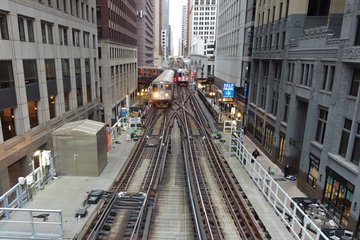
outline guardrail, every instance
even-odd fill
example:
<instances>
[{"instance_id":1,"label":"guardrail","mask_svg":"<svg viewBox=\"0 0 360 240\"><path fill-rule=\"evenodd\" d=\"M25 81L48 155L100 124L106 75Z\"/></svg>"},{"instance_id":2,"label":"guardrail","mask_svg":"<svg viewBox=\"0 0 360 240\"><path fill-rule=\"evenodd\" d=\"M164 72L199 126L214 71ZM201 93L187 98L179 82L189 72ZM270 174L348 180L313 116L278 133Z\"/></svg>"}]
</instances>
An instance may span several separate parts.
<instances>
[{"instance_id":1,"label":"guardrail","mask_svg":"<svg viewBox=\"0 0 360 240\"><path fill-rule=\"evenodd\" d=\"M245 147L240 139L240 135L235 134L231 134L229 154L236 157L244 167L253 181L275 212L281 219L286 228L291 232L295 239L303 240L306 239L329 239L321 230L297 204L279 185L271 176L269 172L262 167L259 163L250 153Z\"/></svg>"},{"instance_id":2,"label":"guardrail","mask_svg":"<svg viewBox=\"0 0 360 240\"><path fill-rule=\"evenodd\" d=\"M61 210L32 209L12 208L0 208L0 211L5 212L9 218L5 218L0 220L0 239L8 239L10 238L15 239L63 239L64 237L63 223L62 214Z\"/></svg>"}]
</instances>

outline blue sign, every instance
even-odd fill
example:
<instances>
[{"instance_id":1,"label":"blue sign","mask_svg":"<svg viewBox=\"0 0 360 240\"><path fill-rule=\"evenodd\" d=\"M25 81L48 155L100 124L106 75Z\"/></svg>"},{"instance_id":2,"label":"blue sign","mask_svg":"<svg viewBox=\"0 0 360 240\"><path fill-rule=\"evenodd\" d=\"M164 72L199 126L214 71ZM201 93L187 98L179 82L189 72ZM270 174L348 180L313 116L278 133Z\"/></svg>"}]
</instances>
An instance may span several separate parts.
<instances>
[{"instance_id":1,"label":"blue sign","mask_svg":"<svg viewBox=\"0 0 360 240\"><path fill-rule=\"evenodd\" d=\"M126 117L127 113L127 108L121 108L121 117Z\"/></svg>"},{"instance_id":2,"label":"blue sign","mask_svg":"<svg viewBox=\"0 0 360 240\"><path fill-rule=\"evenodd\" d=\"M224 83L223 85L222 96L225 98L233 98L234 96L234 83Z\"/></svg>"}]
</instances>

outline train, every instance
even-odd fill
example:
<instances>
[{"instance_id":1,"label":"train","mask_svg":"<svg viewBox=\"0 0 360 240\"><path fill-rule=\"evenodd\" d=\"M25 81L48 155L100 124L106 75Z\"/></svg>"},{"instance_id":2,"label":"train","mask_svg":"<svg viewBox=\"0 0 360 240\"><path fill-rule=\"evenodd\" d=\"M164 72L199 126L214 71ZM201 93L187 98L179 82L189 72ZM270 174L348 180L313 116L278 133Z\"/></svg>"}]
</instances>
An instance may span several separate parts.
<instances>
[{"instance_id":1,"label":"train","mask_svg":"<svg viewBox=\"0 0 360 240\"><path fill-rule=\"evenodd\" d=\"M175 71L174 82L178 84L179 85L187 85L189 81L190 77L189 78L189 73L186 69L182 68L177 69L173 70Z\"/></svg>"},{"instance_id":2,"label":"train","mask_svg":"<svg viewBox=\"0 0 360 240\"><path fill-rule=\"evenodd\" d=\"M150 93L151 101L154 106L158 108L162 108L170 106L173 97L174 85L173 78L174 80L174 74L175 74L173 70L168 69L163 72L151 83L150 88Z\"/></svg>"}]
</instances>

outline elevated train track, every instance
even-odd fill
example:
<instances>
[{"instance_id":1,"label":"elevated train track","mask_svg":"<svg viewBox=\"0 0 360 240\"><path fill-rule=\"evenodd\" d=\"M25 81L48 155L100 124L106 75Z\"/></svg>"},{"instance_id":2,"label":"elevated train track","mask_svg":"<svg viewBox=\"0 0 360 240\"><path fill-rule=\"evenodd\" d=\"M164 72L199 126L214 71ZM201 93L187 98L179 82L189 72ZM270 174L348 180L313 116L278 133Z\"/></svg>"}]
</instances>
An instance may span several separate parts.
<instances>
[{"instance_id":1,"label":"elevated train track","mask_svg":"<svg viewBox=\"0 0 360 240\"><path fill-rule=\"evenodd\" d=\"M111 239L115 237L119 239L156 239L169 237L175 234L180 238L209 239L266 239L270 238L265 228L259 220L241 191L239 185L227 168L226 162L213 142L207 122L199 106L187 89L179 87L175 89L171 107L165 109L156 109L152 107L147 117L143 133L131 155L109 191L111 196L100 203L96 213L80 235L82 239Z\"/></svg>"}]
</instances>

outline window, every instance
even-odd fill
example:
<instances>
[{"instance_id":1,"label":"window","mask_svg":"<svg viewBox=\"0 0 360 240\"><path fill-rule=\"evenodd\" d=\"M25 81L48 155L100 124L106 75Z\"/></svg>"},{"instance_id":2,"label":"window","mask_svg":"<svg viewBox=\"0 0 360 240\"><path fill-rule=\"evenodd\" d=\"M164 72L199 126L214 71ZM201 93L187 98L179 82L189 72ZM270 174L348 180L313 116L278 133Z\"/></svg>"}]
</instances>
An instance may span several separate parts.
<instances>
[{"instance_id":1,"label":"window","mask_svg":"<svg viewBox=\"0 0 360 240\"><path fill-rule=\"evenodd\" d=\"M49 96L48 99L49 109L50 119L54 118L56 115L55 105L57 104L55 104L56 100L56 97L54 96Z\"/></svg>"},{"instance_id":2,"label":"window","mask_svg":"<svg viewBox=\"0 0 360 240\"><path fill-rule=\"evenodd\" d=\"M84 19L85 19L84 7L84 3L82 1L81 4L81 18Z\"/></svg>"},{"instance_id":3,"label":"window","mask_svg":"<svg viewBox=\"0 0 360 240\"><path fill-rule=\"evenodd\" d=\"M279 15L278 19L281 20L282 14L283 3L281 1L279 11Z\"/></svg>"},{"instance_id":4,"label":"window","mask_svg":"<svg viewBox=\"0 0 360 240\"><path fill-rule=\"evenodd\" d=\"M24 73L25 83L26 84L30 84L37 83L38 81L37 71L36 60L23 60Z\"/></svg>"},{"instance_id":5,"label":"window","mask_svg":"<svg viewBox=\"0 0 360 240\"><path fill-rule=\"evenodd\" d=\"M63 8L64 12L67 12L67 8L66 1L68 0L63 0Z\"/></svg>"},{"instance_id":6,"label":"window","mask_svg":"<svg viewBox=\"0 0 360 240\"><path fill-rule=\"evenodd\" d=\"M2 125L3 140L5 141L12 138L16 136L15 121L14 113L14 109L12 108L7 108L0 111L1 127Z\"/></svg>"},{"instance_id":7,"label":"window","mask_svg":"<svg viewBox=\"0 0 360 240\"><path fill-rule=\"evenodd\" d=\"M279 135L279 153L278 151L279 156L278 159L281 164L284 160L285 152L285 145L286 147L285 143L286 135L284 133L280 132Z\"/></svg>"},{"instance_id":8,"label":"window","mask_svg":"<svg viewBox=\"0 0 360 240\"><path fill-rule=\"evenodd\" d=\"M7 19L7 14L3 13L0 12L0 39L8 40L9 38L8 30Z\"/></svg>"},{"instance_id":9,"label":"window","mask_svg":"<svg viewBox=\"0 0 360 240\"><path fill-rule=\"evenodd\" d=\"M86 20L89 21L89 8L87 4L86 6L86 13L85 11L86 16Z\"/></svg>"},{"instance_id":10,"label":"window","mask_svg":"<svg viewBox=\"0 0 360 240\"><path fill-rule=\"evenodd\" d=\"M60 45L68 45L68 36L67 34L68 28L64 26L59 25L59 41Z\"/></svg>"},{"instance_id":11,"label":"window","mask_svg":"<svg viewBox=\"0 0 360 240\"><path fill-rule=\"evenodd\" d=\"M285 107L284 112L283 121L286 122L288 121L289 107L290 99L290 95L286 94L285 97Z\"/></svg>"},{"instance_id":12,"label":"window","mask_svg":"<svg viewBox=\"0 0 360 240\"><path fill-rule=\"evenodd\" d=\"M76 16L79 17L80 17L79 12L79 0L76 0L75 4L76 12Z\"/></svg>"},{"instance_id":13,"label":"window","mask_svg":"<svg viewBox=\"0 0 360 240\"><path fill-rule=\"evenodd\" d=\"M91 83L91 78L90 63L90 59L86 58L88 59L85 59L85 69L86 83L89 84Z\"/></svg>"},{"instance_id":14,"label":"window","mask_svg":"<svg viewBox=\"0 0 360 240\"><path fill-rule=\"evenodd\" d=\"M83 37L84 47L85 47L89 48L90 44L89 43L89 38L90 34L89 33L84 31L83 33Z\"/></svg>"},{"instance_id":15,"label":"window","mask_svg":"<svg viewBox=\"0 0 360 240\"><path fill-rule=\"evenodd\" d=\"M26 41L25 36L24 20L23 18L18 17L18 21L19 33L20 41Z\"/></svg>"},{"instance_id":16,"label":"window","mask_svg":"<svg viewBox=\"0 0 360 240\"><path fill-rule=\"evenodd\" d=\"M319 173L319 171L320 159L314 155L310 153L309 159L310 157L309 168L307 178L307 183L310 185L314 188L316 188L316 184L318 179Z\"/></svg>"},{"instance_id":17,"label":"window","mask_svg":"<svg viewBox=\"0 0 360 240\"><path fill-rule=\"evenodd\" d=\"M360 79L360 68L355 68L353 72L353 76L350 89L349 95L353 96L357 96L358 91L359 87Z\"/></svg>"},{"instance_id":18,"label":"window","mask_svg":"<svg viewBox=\"0 0 360 240\"><path fill-rule=\"evenodd\" d=\"M35 22L31 19L27 19L27 26L29 42L33 42L35 41L34 36L33 22Z\"/></svg>"},{"instance_id":19,"label":"window","mask_svg":"<svg viewBox=\"0 0 360 240\"><path fill-rule=\"evenodd\" d=\"M52 28L53 24L52 23L44 22L46 21L41 21L41 28L42 38L42 42L45 43L53 44L53 35Z\"/></svg>"},{"instance_id":20,"label":"window","mask_svg":"<svg viewBox=\"0 0 360 240\"><path fill-rule=\"evenodd\" d=\"M0 62L0 89L9 88L14 87L14 78L12 66L12 62L9 60L3 60L1 61Z\"/></svg>"},{"instance_id":21,"label":"window","mask_svg":"<svg viewBox=\"0 0 360 240\"><path fill-rule=\"evenodd\" d=\"M73 15L74 14L73 9L73 0L70 0L70 14Z\"/></svg>"},{"instance_id":22,"label":"window","mask_svg":"<svg viewBox=\"0 0 360 240\"><path fill-rule=\"evenodd\" d=\"M37 102L35 101L29 101L28 104L28 110L29 116L30 128L32 128L38 125L38 115Z\"/></svg>"},{"instance_id":23,"label":"window","mask_svg":"<svg viewBox=\"0 0 360 240\"><path fill-rule=\"evenodd\" d=\"M56 80L56 75L55 64L55 60L53 59L45 59L45 63L46 79L47 81Z\"/></svg>"},{"instance_id":24,"label":"window","mask_svg":"<svg viewBox=\"0 0 360 240\"><path fill-rule=\"evenodd\" d=\"M94 8L91 8L91 12L92 22L95 23L95 17L94 12Z\"/></svg>"},{"instance_id":25,"label":"window","mask_svg":"<svg viewBox=\"0 0 360 240\"><path fill-rule=\"evenodd\" d=\"M91 90L92 92L91 85L87 85L86 87L87 91L87 101L89 104L92 100L92 94Z\"/></svg>"},{"instance_id":26,"label":"window","mask_svg":"<svg viewBox=\"0 0 360 240\"><path fill-rule=\"evenodd\" d=\"M312 0L308 2L308 5L307 16L327 16L329 12L330 4L330 0Z\"/></svg>"},{"instance_id":27,"label":"window","mask_svg":"<svg viewBox=\"0 0 360 240\"><path fill-rule=\"evenodd\" d=\"M96 49L96 37L94 33L93 36L93 48Z\"/></svg>"},{"instance_id":28,"label":"window","mask_svg":"<svg viewBox=\"0 0 360 240\"><path fill-rule=\"evenodd\" d=\"M335 70L335 66L330 66L324 65L323 70L323 80L321 88L321 90L330 91L332 91L332 87L334 78Z\"/></svg>"},{"instance_id":29,"label":"window","mask_svg":"<svg viewBox=\"0 0 360 240\"><path fill-rule=\"evenodd\" d=\"M79 107L83 105L83 102L82 89L83 88L79 87L76 89L77 99L77 106Z\"/></svg>"},{"instance_id":30,"label":"window","mask_svg":"<svg viewBox=\"0 0 360 240\"><path fill-rule=\"evenodd\" d=\"M356 46L360 45L360 18L358 15L357 17L357 25L355 38L354 45Z\"/></svg>"},{"instance_id":31,"label":"window","mask_svg":"<svg viewBox=\"0 0 360 240\"><path fill-rule=\"evenodd\" d=\"M70 91L66 91L65 93L64 91L64 98L65 112L69 111L70 109Z\"/></svg>"},{"instance_id":32,"label":"window","mask_svg":"<svg viewBox=\"0 0 360 240\"><path fill-rule=\"evenodd\" d=\"M318 121L316 133L316 138L315 140L320 143L323 144L326 128L326 124L328 115L328 111L324 109L320 108L319 109Z\"/></svg>"},{"instance_id":33,"label":"window","mask_svg":"<svg viewBox=\"0 0 360 240\"><path fill-rule=\"evenodd\" d=\"M340 155L345 158L346 158L346 154L349 141L350 135L351 130L352 120L345 118L344 126L342 132L341 140L340 142L339 155Z\"/></svg>"},{"instance_id":34,"label":"window","mask_svg":"<svg viewBox=\"0 0 360 240\"><path fill-rule=\"evenodd\" d=\"M353 150L351 159L351 163L352 162L356 164L359 165L360 159L360 123L357 123L357 129L355 137L355 141L354 143Z\"/></svg>"},{"instance_id":35,"label":"window","mask_svg":"<svg viewBox=\"0 0 360 240\"><path fill-rule=\"evenodd\" d=\"M80 44L80 30L74 29L72 30L73 40L73 46L78 46L79 48Z\"/></svg>"},{"instance_id":36,"label":"window","mask_svg":"<svg viewBox=\"0 0 360 240\"><path fill-rule=\"evenodd\" d=\"M77 82L79 79L81 83L81 64L80 59L74 59L75 63L75 74Z\"/></svg>"}]
</instances>

